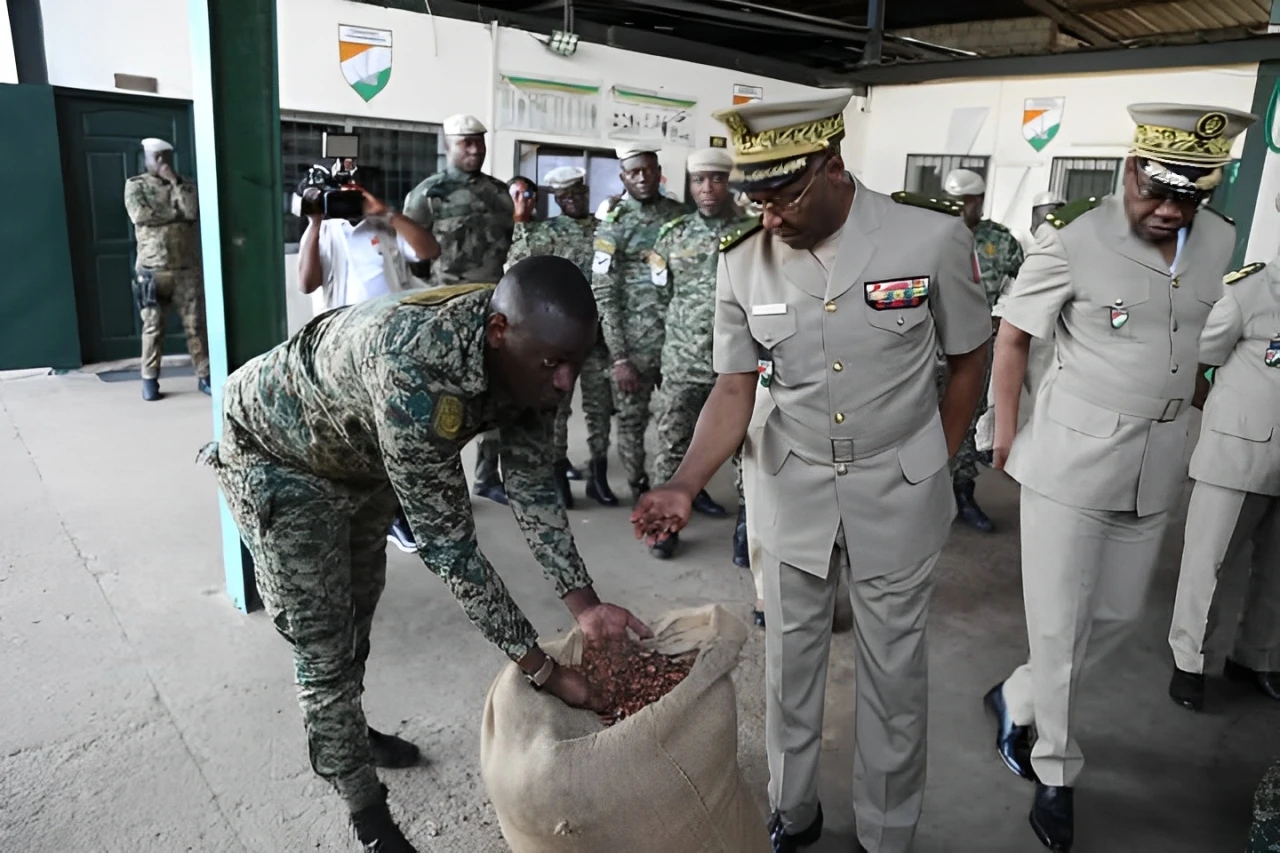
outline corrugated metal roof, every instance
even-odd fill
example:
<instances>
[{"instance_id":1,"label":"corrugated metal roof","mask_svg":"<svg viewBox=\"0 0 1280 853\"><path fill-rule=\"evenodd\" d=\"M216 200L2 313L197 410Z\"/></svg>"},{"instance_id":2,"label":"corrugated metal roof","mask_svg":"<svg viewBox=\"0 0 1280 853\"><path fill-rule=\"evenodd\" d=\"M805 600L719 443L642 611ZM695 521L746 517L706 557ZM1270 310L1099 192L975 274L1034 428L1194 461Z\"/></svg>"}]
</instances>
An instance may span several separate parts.
<instances>
[{"instance_id":1,"label":"corrugated metal roof","mask_svg":"<svg viewBox=\"0 0 1280 853\"><path fill-rule=\"evenodd\" d=\"M1266 30L1269 20L1270 0L1179 0L1175 2L1144 3L1136 2L1125 4L1123 8L1091 9L1088 0L1075 4L1064 4L1087 21L1122 41L1151 39L1170 35L1199 33L1207 38L1212 37L1213 31Z\"/></svg>"}]
</instances>

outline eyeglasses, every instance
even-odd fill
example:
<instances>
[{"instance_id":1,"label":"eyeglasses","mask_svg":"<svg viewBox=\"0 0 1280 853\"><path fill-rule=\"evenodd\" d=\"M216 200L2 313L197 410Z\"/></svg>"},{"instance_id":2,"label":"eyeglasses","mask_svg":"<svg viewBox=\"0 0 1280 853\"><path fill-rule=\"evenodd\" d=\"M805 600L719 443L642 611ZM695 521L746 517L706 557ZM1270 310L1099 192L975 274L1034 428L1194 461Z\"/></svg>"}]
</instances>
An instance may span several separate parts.
<instances>
[{"instance_id":1,"label":"eyeglasses","mask_svg":"<svg viewBox=\"0 0 1280 853\"><path fill-rule=\"evenodd\" d=\"M794 211L799 207L818 177L826 163L828 158L824 156L817 161L819 167L813 170L804 188L794 199L781 203L775 200L769 200L758 202L748 199L745 204L746 211L753 215L761 215L768 210L772 210L777 215Z\"/></svg>"}]
</instances>

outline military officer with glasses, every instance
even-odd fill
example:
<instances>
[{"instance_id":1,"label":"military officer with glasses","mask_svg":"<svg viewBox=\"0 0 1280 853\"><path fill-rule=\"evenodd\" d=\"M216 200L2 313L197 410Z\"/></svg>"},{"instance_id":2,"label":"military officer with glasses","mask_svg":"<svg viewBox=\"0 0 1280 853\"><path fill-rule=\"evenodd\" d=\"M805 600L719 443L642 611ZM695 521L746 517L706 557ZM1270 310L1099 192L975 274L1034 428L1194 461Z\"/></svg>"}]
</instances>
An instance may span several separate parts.
<instances>
[{"instance_id":1,"label":"military officer with glasses","mask_svg":"<svg viewBox=\"0 0 1280 853\"><path fill-rule=\"evenodd\" d=\"M1165 530L1187 478L1186 449L1191 410L1208 390L1199 361L1201 330L1223 291L1222 281L1235 246L1234 225L1201 205L1220 181L1235 139L1255 120L1250 114L1209 106L1138 104L1128 109L1137 126L1120 194L1062 207L1039 229L1003 311L993 374L996 420L994 462L1021 484L1022 571L1030 654L1028 661L984 697L997 722L997 749L1010 770L1037 784L1030 820L1037 837L1051 850L1068 851L1073 843L1073 786L1084 765L1072 718L1081 675L1117 647L1141 612ZM1056 359L1037 394L1030 420L1018 429L1019 401L1031 338L1052 339L1056 332Z\"/></svg>"},{"instance_id":2,"label":"military officer with glasses","mask_svg":"<svg viewBox=\"0 0 1280 853\"><path fill-rule=\"evenodd\" d=\"M911 847L924 795L928 696L926 626L935 565L957 511L947 462L963 440L982 388L991 324L968 229L953 209L910 197L893 198L874 192L848 174L839 151L850 89L803 101L756 102L716 113L734 140L733 188L745 192L762 218L722 241L717 280L714 357L717 382L698 420L692 443L672 480L642 496L632 517L638 535L655 542L681 529L690 517L693 499L744 440L758 393L769 393L774 405L751 449L758 471L755 493L766 618L766 745L770 769L772 849L785 853L816 843L824 826L817 785L828 655L840 579L847 576L855 628L856 708L853 801L859 843L871 853L902 853ZM948 355L953 378L940 402L935 379L935 354L939 347Z\"/></svg>"}]
</instances>

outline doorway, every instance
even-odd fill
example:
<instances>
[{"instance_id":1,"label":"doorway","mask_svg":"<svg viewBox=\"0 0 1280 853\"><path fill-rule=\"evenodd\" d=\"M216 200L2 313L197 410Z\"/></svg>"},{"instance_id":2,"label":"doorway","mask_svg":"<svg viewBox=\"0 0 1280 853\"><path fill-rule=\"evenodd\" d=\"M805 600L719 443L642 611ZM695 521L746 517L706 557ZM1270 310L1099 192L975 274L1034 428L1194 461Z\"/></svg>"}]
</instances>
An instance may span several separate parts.
<instances>
[{"instance_id":1,"label":"doorway","mask_svg":"<svg viewBox=\"0 0 1280 853\"><path fill-rule=\"evenodd\" d=\"M55 99L62 154L63 178L81 350L85 364L139 357L141 322L133 299L132 282L136 248L135 233L123 205L125 179L144 171L140 139L157 136L175 146L175 169L186 178L195 174L194 137L190 106L187 102L103 93L57 90ZM185 353L185 342L177 312L170 312L164 344L164 353Z\"/></svg>"}]
</instances>

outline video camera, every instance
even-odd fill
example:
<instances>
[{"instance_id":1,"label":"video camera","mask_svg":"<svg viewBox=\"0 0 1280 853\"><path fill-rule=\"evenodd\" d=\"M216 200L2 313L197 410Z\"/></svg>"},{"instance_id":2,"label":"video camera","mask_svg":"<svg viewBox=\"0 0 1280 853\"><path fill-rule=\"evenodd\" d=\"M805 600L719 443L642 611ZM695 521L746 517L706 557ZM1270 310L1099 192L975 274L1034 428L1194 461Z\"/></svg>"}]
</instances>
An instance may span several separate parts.
<instances>
[{"instance_id":1,"label":"video camera","mask_svg":"<svg viewBox=\"0 0 1280 853\"><path fill-rule=\"evenodd\" d=\"M295 191L301 200L300 215L308 216L320 211L325 219L360 219L364 214L364 195L356 184L354 176L357 170L356 161L358 154L358 136L330 134L326 132L323 136L323 146L322 157L333 160L332 168L323 164L313 165L301 179ZM320 190L320 198L316 201L307 200L305 193L310 187Z\"/></svg>"}]
</instances>

